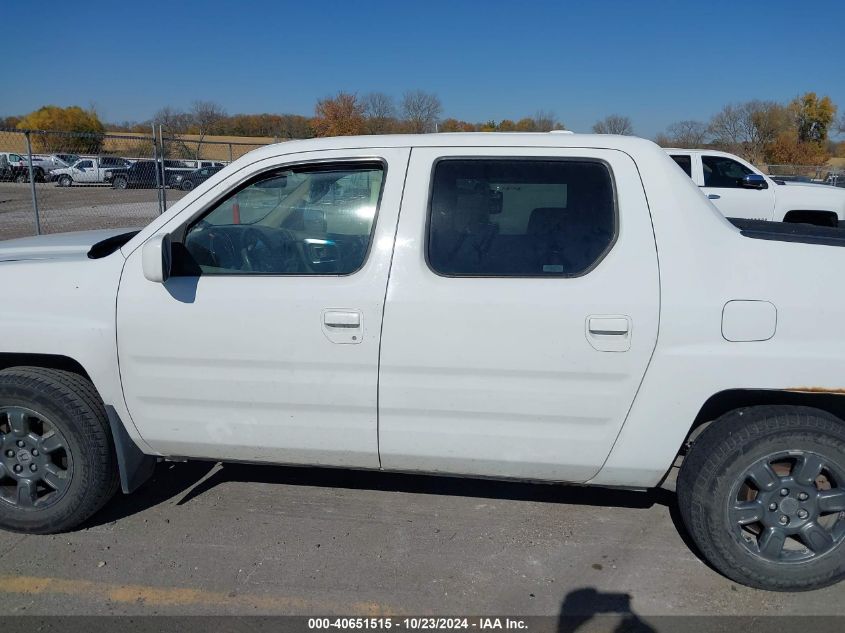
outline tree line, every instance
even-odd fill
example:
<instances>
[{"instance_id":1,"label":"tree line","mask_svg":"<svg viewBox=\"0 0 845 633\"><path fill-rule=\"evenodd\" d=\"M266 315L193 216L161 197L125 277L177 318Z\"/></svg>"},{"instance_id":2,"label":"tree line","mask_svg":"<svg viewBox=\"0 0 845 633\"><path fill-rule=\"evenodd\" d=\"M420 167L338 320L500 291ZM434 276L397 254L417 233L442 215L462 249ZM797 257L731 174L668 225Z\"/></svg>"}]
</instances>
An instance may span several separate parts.
<instances>
[{"instance_id":1,"label":"tree line","mask_svg":"<svg viewBox=\"0 0 845 633\"><path fill-rule=\"evenodd\" d=\"M832 155L845 156L845 142L835 142L830 135L845 133L845 114L837 121L837 107L828 96L819 97L815 92L808 92L787 103L758 100L727 104L708 121L686 120L673 123L654 140L662 146L695 148L708 147L722 150L742 156L752 162L760 164L794 164L817 165L825 163Z\"/></svg>"},{"instance_id":2,"label":"tree line","mask_svg":"<svg viewBox=\"0 0 845 633\"><path fill-rule=\"evenodd\" d=\"M373 92L362 95L343 91L316 101L313 116L268 113L254 114L230 114L214 101L196 101L187 109L163 107L148 121L104 125L94 110L72 107L45 106L25 116L13 116L0 119L0 128L58 130L83 133L80 139L60 138L64 151L76 150L87 152L99 152L106 130L149 134L151 124L163 127L177 153L189 157L198 152L206 137L212 135L266 137L288 139L367 134L449 132L544 132L565 127L553 113L541 110L533 115L514 120L472 122L443 116L443 107L438 95L420 90L410 90L397 99L383 92ZM836 120L837 108L829 97L809 92L786 103L757 100L726 105L708 121L682 120L670 125L654 139L659 145L689 148L711 147L738 154L756 163L822 164L833 154L845 156L845 142L835 144L830 135L845 132L845 115ZM629 116L611 113L592 126L593 133L630 135L636 132ZM36 139L42 144L52 142L47 138ZM51 147L37 147L38 151L51 151ZM191 142L178 140L189 135Z\"/></svg>"}]
</instances>

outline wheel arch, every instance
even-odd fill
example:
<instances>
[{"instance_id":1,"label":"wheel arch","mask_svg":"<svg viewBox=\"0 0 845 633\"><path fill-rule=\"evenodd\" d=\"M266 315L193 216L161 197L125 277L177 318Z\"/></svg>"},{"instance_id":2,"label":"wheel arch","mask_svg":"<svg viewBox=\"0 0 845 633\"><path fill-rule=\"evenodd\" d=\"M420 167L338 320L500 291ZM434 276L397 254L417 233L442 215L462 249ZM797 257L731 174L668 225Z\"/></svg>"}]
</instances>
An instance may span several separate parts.
<instances>
[{"instance_id":1,"label":"wheel arch","mask_svg":"<svg viewBox=\"0 0 845 633\"><path fill-rule=\"evenodd\" d=\"M145 454L142 450L127 432L125 424L111 404L104 403L117 457L121 486L124 493L130 493L139 487L151 476L157 460L156 456ZM0 370L15 367L36 367L70 372L78 375L91 383L101 400L102 396L85 368L76 360L67 356L60 355L29 353L14 353L0 352Z\"/></svg>"},{"instance_id":2,"label":"wheel arch","mask_svg":"<svg viewBox=\"0 0 845 633\"><path fill-rule=\"evenodd\" d=\"M91 377L82 365L74 359L67 356L61 355L30 353L16 353L0 352L0 370L17 366L29 366L68 371L79 375L93 383Z\"/></svg>"},{"instance_id":3,"label":"wheel arch","mask_svg":"<svg viewBox=\"0 0 845 633\"><path fill-rule=\"evenodd\" d=\"M786 212L784 215L783 222L792 223L806 223L823 226L830 226L834 227L838 226L839 216L835 211L829 210L794 209Z\"/></svg>"},{"instance_id":4,"label":"wheel arch","mask_svg":"<svg viewBox=\"0 0 845 633\"><path fill-rule=\"evenodd\" d=\"M731 411L742 408L758 406L796 406L809 407L830 413L845 423L845 389L830 389L810 387L799 387L794 389L771 390L767 389L732 389L719 392L713 395L703 403L690 428L680 452L683 453L708 424Z\"/></svg>"}]
</instances>

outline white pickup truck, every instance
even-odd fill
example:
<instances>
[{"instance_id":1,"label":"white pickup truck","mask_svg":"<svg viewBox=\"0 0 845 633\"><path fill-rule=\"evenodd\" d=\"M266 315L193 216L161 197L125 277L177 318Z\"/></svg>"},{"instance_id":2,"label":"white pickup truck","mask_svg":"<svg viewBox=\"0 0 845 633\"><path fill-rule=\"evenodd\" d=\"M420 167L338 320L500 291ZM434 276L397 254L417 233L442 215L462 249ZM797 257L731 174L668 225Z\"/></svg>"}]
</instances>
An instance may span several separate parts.
<instances>
[{"instance_id":1,"label":"white pickup truck","mask_svg":"<svg viewBox=\"0 0 845 633\"><path fill-rule=\"evenodd\" d=\"M845 222L845 189L821 184L786 181L780 181L765 174L736 155L713 150L691 150L670 148L666 150L674 160L726 217L787 222L795 222L837 227L840 222Z\"/></svg>"},{"instance_id":2,"label":"white pickup truck","mask_svg":"<svg viewBox=\"0 0 845 633\"><path fill-rule=\"evenodd\" d=\"M56 169L50 172L50 176L60 187L69 187L75 184L104 184L106 172L110 170L126 168L129 164L127 160L117 157L92 157L90 158L81 158L70 166L62 169Z\"/></svg>"},{"instance_id":3,"label":"white pickup truck","mask_svg":"<svg viewBox=\"0 0 845 633\"><path fill-rule=\"evenodd\" d=\"M72 529L104 505L120 485L127 494L143 483L158 459L228 460L434 473L645 489L661 485L680 461L677 485L680 512L695 543L712 565L740 583L776 590L802 590L834 583L845 575L845 338L845 299L837 292L845 265L845 239L839 230L798 224L726 220L658 146L637 138L550 134L444 134L324 139L283 143L253 151L206 180L140 232L104 231L10 240L0 246L0 527L43 534Z\"/></svg>"},{"instance_id":4,"label":"white pickup truck","mask_svg":"<svg viewBox=\"0 0 845 633\"><path fill-rule=\"evenodd\" d=\"M0 180L13 180L19 183L29 182L30 175L29 168L29 160L27 156L12 152L0 152ZM36 182L42 182L49 179L50 172L54 170L69 167L64 157L70 156L68 154L43 156L39 155L32 155L32 176Z\"/></svg>"}]
</instances>

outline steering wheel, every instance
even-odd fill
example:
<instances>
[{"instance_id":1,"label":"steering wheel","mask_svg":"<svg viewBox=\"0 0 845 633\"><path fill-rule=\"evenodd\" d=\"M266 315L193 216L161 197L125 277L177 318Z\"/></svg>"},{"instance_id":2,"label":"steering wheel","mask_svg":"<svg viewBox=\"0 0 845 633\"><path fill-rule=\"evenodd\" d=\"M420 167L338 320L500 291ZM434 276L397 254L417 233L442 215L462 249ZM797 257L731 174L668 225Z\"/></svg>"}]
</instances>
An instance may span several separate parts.
<instances>
[{"instance_id":1,"label":"steering wheel","mask_svg":"<svg viewBox=\"0 0 845 633\"><path fill-rule=\"evenodd\" d=\"M240 269L241 265L240 259L237 255L237 250L230 236L226 230L206 224L199 223L194 231L190 232L185 242L185 246L191 255L198 264L216 268L229 269Z\"/></svg>"},{"instance_id":2,"label":"steering wheel","mask_svg":"<svg viewBox=\"0 0 845 633\"><path fill-rule=\"evenodd\" d=\"M255 272L278 273L294 273L303 272L302 257L296 246L297 240L291 231L284 229L273 229L270 233L254 228L249 228L244 231L241 240L243 247L241 251L245 269Z\"/></svg>"},{"instance_id":3,"label":"steering wheel","mask_svg":"<svg viewBox=\"0 0 845 633\"><path fill-rule=\"evenodd\" d=\"M244 269L255 272L279 272L279 263L278 248L264 232L254 228L247 228L241 237L242 248L241 252Z\"/></svg>"}]
</instances>

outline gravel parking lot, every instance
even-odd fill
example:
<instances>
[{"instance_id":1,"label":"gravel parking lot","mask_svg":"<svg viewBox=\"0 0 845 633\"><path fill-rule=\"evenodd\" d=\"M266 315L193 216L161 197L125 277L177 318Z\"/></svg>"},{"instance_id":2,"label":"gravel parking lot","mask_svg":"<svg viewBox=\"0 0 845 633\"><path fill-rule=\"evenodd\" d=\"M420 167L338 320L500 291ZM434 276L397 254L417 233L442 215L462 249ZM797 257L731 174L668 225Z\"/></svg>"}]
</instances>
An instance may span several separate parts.
<instances>
[{"instance_id":1,"label":"gravel parking lot","mask_svg":"<svg viewBox=\"0 0 845 633\"><path fill-rule=\"evenodd\" d=\"M96 186L61 188L52 183L36 183L42 231L48 233L104 228L138 227L146 224L158 214L157 191L150 189L115 190L110 187ZM30 184L0 182L0 240L33 235L35 231L35 225ZM167 189L167 200L169 204L185 195L181 190Z\"/></svg>"},{"instance_id":2,"label":"gravel parking lot","mask_svg":"<svg viewBox=\"0 0 845 633\"><path fill-rule=\"evenodd\" d=\"M134 495L118 497L79 531L55 536L27 536L0 532L0 590L6 614L497 614L588 615L629 610L644 619L662 614L820 615L845 613L842 585L804 594L776 594L749 589L726 580L700 561L679 533L672 493L663 490L649 493L333 470L197 463L160 464L153 479Z\"/></svg>"}]
</instances>

